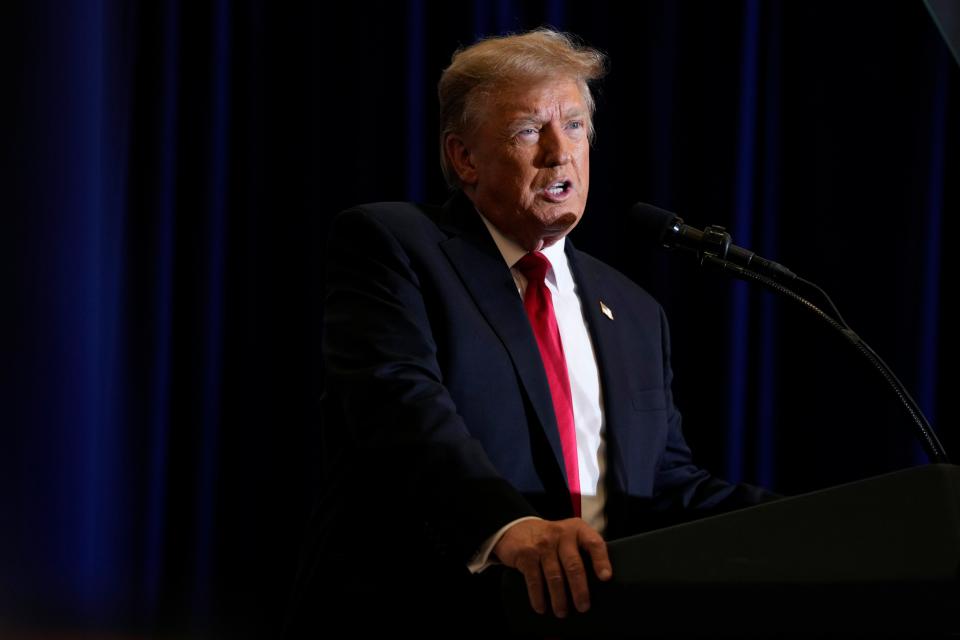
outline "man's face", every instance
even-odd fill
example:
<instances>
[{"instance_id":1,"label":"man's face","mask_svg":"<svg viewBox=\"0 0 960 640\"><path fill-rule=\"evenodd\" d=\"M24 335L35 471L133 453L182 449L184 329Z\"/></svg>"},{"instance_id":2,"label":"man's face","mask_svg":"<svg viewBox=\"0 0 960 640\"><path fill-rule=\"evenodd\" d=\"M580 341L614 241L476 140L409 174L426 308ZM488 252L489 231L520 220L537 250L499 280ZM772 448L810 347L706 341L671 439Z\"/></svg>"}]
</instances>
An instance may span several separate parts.
<instances>
[{"instance_id":1,"label":"man's face","mask_svg":"<svg viewBox=\"0 0 960 640\"><path fill-rule=\"evenodd\" d=\"M589 188L589 146L588 131L590 115L577 82L571 79L556 79L534 85L508 88L493 93L479 111L480 125L453 145L452 154L465 191L481 212L500 230L528 250L538 250L553 244L575 227L584 212Z\"/></svg>"}]
</instances>

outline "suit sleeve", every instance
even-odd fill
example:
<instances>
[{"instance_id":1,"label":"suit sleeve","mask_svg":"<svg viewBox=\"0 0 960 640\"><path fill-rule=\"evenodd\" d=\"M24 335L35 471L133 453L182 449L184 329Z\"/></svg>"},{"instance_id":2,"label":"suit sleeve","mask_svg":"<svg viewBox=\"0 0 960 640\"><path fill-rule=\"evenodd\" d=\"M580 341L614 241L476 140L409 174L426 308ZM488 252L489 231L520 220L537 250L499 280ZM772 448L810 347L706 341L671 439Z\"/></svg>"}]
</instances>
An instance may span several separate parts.
<instances>
[{"instance_id":1,"label":"suit sleeve","mask_svg":"<svg viewBox=\"0 0 960 640\"><path fill-rule=\"evenodd\" d=\"M672 391L672 370L670 362L670 334L666 317L661 307L660 317L664 375L664 392L666 396L668 427L666 445L658 464L653 497L655 511L675 513L682 509L689 516L705 515L757 504L780 497L761 488L745 484L732 484L718 478L694 464L691 452L683 436L681 414L673 402Z\"/></svg>"},{"instance_id":2,"label":"suit sleeve","mask_svg":"<svg viewBox=\"0 0 960 640\"><path fill-rule=\"evenodd\" d=\"M324 304L323 345L328 411L340 432L335 434L347 463L357 467L361 476L374 479L373 491L382 491L379 504L402 501L404 513L417 519L440 552L465 564L485 539L511 520L537 514L524 498L498 474L478 441L472 437L445 385L437 358L437 347L415 260L390 229L367 211L354 209L341 214L335 221L329 239L326 293Z\"/></svg>"}]
</instances>

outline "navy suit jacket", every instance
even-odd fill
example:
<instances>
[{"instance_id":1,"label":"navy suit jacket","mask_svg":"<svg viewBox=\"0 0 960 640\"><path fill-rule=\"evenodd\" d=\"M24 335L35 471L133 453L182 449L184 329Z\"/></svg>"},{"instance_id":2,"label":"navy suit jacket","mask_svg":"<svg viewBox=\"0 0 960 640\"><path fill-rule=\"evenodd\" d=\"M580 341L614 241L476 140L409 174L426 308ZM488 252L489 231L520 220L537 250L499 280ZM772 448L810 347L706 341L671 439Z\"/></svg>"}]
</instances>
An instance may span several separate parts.
<instances>
[{"instance_id":1,"label":"navy suit jacket","mask_svg":"<svg viewBox=\"0 0 960 640\"><path fill-rule=\"evenodd\" d=\"M305 573L339 592L390 589L386 566L403 582L446 584L466 580L464 565L484 540L513 519L531 514L557 520L572 516L560 443L549 390L536 342L509 269L469 199L458 191L443 208L401 203L366 204L341 213L334 221L329 238L323 330L325 389L322 414L329 473L317 516ZM668 326L662 308L651 296L616 270L575 249L569 238L565 246L598 360L606 431L608 539L688 518L692 514L753 504L769 497L761 489L722 482L694 465L681 431L681 417L672 400ZM601 302L614 312L612 320L601 312Z\"/></svg>"}]
</instances>

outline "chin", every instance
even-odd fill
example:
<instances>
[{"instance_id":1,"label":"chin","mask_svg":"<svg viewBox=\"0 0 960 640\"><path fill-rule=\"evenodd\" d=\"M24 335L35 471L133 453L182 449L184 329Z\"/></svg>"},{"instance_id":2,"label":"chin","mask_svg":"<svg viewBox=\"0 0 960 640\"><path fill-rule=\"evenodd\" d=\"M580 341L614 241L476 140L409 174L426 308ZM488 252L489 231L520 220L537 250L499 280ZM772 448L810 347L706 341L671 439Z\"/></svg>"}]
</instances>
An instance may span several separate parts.
<instances>
[{"instance_id":1,"label":"chin","mask_svg":"<svg viewBox=\"0 0 960 640\"><path fill-rule=\"evenodd\" d=\"M559 233L560 236L564 235L572 229L578 223L580 216L571 211L566 211L555 217L551 223L545 226L548 233Z\"/></svg>"}]
</instances>

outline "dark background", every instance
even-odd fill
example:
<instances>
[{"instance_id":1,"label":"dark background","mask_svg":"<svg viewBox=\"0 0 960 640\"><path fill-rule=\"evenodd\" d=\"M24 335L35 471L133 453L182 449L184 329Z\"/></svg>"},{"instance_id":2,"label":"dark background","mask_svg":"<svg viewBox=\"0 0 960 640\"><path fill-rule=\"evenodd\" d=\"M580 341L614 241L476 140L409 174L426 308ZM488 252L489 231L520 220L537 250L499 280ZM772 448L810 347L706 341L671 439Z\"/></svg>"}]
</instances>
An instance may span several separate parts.
<instances>
[{"instance_id":1,"label":"dark background","mask_svg":"<svg viewBox=\"0 0 960 640\"><path fill-rule=\"evenodd\" d=\"M322 384L317 347L325 224L338 210L372 199L441 201L447 196L437 161L436 82L454 49L485 35L549 24L574 32L611 56L610 74L599 89L590 205L572 241L636 278L663 302L672 321L676 394L689 440L701 464L731 479L762 483L784 493L805 492L925 462L901 409L845 344L799 307L705 270L685 258L641 250L619 231L619 217L633 202L646 201L677 212L693 225L724 224L736 241L826 287L852 326L893 366L956 456L960 432L947 374L956 350L951 295L956 258L949 249L960 204L960 72L921 2L602 2L361 2L326 4L244 1L147 3L106 0L98 2L3 4L0 17L4 98L0 251L4 304L0 344L0 635L65 632L274 638L291 584L302 528L321 473L314 405Z\"/></svg>"}]
</instances>

